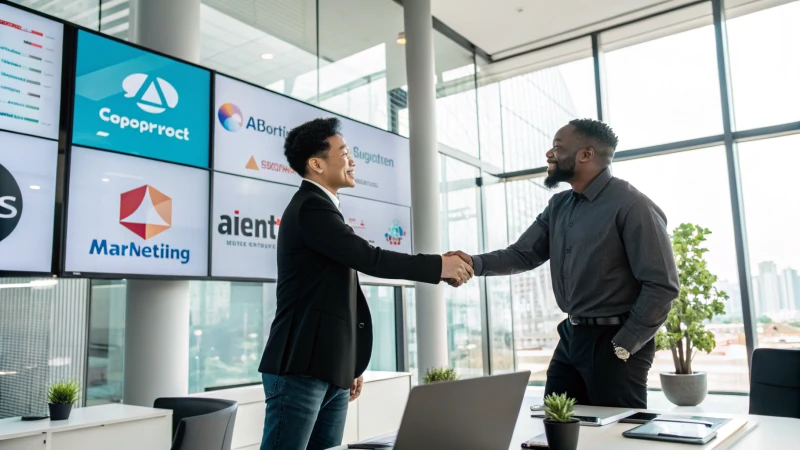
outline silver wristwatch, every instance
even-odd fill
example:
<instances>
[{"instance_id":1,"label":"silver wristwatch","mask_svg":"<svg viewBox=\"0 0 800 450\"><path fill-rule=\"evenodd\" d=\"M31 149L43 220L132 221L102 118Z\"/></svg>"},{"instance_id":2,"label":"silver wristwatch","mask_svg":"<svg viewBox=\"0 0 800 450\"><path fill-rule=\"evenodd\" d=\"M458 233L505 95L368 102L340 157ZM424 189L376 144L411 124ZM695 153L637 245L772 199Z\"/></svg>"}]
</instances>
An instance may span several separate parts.
<instances>
[{"instance_id":1,"label":"silver wristwatch","mask_svg":"<svg viewBox=\"0 0 800 450\"><path fill-rule=\"evenodd\" d=\"M617 345L612 343L614 347L614 351L616 356L620 359L625 362L630 358L630 353L625 349Z\"/></svg>"}]
</instances>

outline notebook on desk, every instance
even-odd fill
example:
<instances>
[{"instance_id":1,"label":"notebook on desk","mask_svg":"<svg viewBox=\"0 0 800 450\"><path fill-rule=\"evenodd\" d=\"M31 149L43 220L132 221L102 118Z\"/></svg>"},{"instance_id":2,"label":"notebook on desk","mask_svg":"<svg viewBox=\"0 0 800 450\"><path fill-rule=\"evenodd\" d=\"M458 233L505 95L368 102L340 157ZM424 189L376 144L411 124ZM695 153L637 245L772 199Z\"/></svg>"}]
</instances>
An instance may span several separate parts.
<instances>
[{"instance_id":1,"label":"notebook on desk","mask_svg":"<svg viewBox=\"0 0 800 450\"><path fill-rule=\"evenodd\" d=\"M633 410L625 408L602 407L579 405L574 406L574 417L581 421L581 425L590 426L604 426L618 421L635 413ZM531 407L531 413L532 417L541 418L545 418L545 412L539 405Z\"/></svg>"}]
</instances>

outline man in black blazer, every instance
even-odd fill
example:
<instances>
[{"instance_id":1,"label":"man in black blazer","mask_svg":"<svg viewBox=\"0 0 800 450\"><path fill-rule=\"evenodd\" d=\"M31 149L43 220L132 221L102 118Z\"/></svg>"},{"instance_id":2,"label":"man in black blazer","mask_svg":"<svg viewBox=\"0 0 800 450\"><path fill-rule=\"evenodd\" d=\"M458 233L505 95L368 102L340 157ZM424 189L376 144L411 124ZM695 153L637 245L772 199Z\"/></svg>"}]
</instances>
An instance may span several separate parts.
<instances>
[{"instance_id":1,"label":"man in black blazer","mask_svg":"<svg viewBox=\"0 0 800 450\"><path fill-rule=\"evenodd\" d=\"M278 272L277 293L277 310L260 366L266 398L266 415L261 450L313 450L330 448L341 444L348 405L360 395L363 382L362 374L368 365L372 349L372 323L368 304L359 284L357 271L381 278L403 279L436 284L443 279L466 281L473 275L472 268L457 256L425 255L409 255L376 248L355 234L339 211L338 189L355 187L354 163L340 130L338 118L316 119L293 129L286 138L285 155L291 168L305 178L282 216L277 249Z\"/></svg>"}]
</instances>

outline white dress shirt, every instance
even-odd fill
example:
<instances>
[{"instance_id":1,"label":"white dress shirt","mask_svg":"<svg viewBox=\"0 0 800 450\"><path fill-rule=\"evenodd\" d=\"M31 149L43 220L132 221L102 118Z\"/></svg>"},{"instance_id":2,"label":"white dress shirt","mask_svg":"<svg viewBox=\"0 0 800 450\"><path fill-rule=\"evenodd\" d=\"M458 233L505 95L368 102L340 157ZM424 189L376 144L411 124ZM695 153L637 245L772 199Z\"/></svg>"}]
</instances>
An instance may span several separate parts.
<instances>
[{"instance_id":1,"label":"white dress shirt","mask_svg":"<svg viewBox=\"0 0 800 450\"><path fill-rule=\"evenodd\" d=\"M324 193L328 195L328 196L337 208L337 209L341 210L340 207L340 203L338 198L332 193L327 189L318 183L312 180L305 178L303 179L315 185L321 189Z\"/></svg>"}]
</instances>

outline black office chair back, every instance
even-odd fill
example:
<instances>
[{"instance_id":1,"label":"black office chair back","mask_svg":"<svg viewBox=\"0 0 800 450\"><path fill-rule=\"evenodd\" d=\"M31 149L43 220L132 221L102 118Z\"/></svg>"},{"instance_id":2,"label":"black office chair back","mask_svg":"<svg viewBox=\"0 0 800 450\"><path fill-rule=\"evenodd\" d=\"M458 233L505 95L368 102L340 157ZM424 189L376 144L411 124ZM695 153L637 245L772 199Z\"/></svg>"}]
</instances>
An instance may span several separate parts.
<instances>
[{"instance_id":1,"label":"black office chair back","mask_svg":"<svg viewBox=\"0 0 800 450\"><path fill-rule=\"evenodd\" d=\"M780 349L756 349L753 354L752 361L750 391L750 414L796 418L800 418L800 350Z\"/></svg>"},{"instance_id":2,"label":"black office chair back","mask_svg":"<svg viewBox=\"0 0 800 450\"><path fill-rule=\"evenodd\" d=\"M206 398L187 397L183 398L160 398L155 401L154 408L169 409L173 411L173 439L172 450L230 450L238 403L234 401Z\"/></svg>"}]
</instances>

